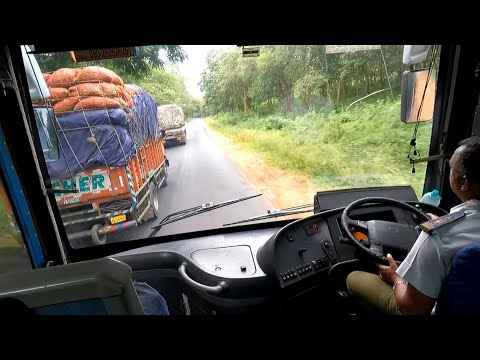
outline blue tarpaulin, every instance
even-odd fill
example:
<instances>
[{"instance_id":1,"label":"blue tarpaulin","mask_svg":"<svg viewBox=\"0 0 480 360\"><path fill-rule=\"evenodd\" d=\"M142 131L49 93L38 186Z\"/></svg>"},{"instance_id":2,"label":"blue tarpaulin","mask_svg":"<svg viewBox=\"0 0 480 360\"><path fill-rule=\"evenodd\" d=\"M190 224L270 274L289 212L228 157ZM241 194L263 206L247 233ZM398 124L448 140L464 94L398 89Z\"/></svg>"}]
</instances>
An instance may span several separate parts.
<instances>
[{"instance_id":1,"label":"blue tarpaulin","mask_svg":"<svg viewBox=\"0 0 480 360\"><path fill-rule=\"evenodd\" d=\"M133 86L142 92L133 98L134 105L131 109L131 114L134 121L129 123L131 127L129 130L136 144L140 146L144 143L148 136L152 136L155 140L160 139L160 129L157 111L157 104L153 98L152 98L139 87L135 85Z\"/></svg>"},{"instance_id":2,"label":"blue tarpaulin","mask_svg":"<svg viewBox=\"0 0 480 360\"><path fill-rule=\"evenodd\" d=\"M127 129L128 123L127 111L121 108L114 108L112 109L86 110L84 111L74 111L65 113L61 113L56 115L58 121L57 126L57 131L80 129L86 127L92 127L100 125L118 125Z\"/></svg>"},{"instance_id":3,"label":"blue tarpaulin","mask_svg":"<svg viewBox=\"0 0 480 360\"><path fill-rule=\"evenodd\" d=\"M131 108L102 109L94 110L74 111L57 115L57 120L56 124L60 150L60 159L47 163L50 179L55 180L69 178L81 171L104 166L113 167L125 166L137 153L137 149L142 146L148 137L160 139L160 132L157 113L157 105L154 99L138 87L141 92L133 98L134 104Z\"/></svg>"},{"instance_id":4,"label":"blue tarpaulin","mask_svg":"<svg viewBox=\"0 0 480 360\"><path fill-rule=\"evenodd\" d=\"M136 153L132 140L125 128L119 126L104 125L91 128L79 129L71 131L58 132L60 151L60 156L59 160L47 163L50 178L55 180L69 178L81 171L102 166L113 167L125 166Z\"/></svg>"}]
</instances>

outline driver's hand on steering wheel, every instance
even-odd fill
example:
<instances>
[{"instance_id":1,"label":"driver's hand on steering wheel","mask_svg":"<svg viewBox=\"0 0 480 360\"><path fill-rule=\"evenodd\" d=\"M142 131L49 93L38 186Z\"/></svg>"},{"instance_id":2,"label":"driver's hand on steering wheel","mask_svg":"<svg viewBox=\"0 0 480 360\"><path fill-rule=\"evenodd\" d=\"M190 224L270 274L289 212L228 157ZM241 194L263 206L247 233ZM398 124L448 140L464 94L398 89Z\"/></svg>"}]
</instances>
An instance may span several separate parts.
<instances>
[{"instance_id":1,"label":"driver's hand on steering wheel","mask_svg":"<svg viewBox=\"0 0 480 360\"><path fill-rule=\"evenodd\" d=\"M440 217L431 213L427 213L427 214L431 220L433 220L438 218Z\"/></svg>"},{"instance_id":2,"label":"driver's hand on steering wheel","mask_svg":"<svg viewBox=\"0 0 480 360\"><path fill-rule=\"evenodd\" d=\"M379 274L381 279L390 285L393 286L393 285L399 276L396 272L396 270L398 267L397 263L396 263L391 254L387 254L387 259L389 264L388 266L384 265L377 264L378 269L379 267L380 272Z\"/></svg>"}]
</instances>

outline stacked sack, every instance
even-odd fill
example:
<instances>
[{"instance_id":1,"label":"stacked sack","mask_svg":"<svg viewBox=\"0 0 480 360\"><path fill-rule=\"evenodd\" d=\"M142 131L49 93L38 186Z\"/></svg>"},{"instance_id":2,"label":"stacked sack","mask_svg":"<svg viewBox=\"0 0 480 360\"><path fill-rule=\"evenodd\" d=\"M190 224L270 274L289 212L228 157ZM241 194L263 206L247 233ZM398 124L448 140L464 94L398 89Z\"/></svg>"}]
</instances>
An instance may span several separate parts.
<instances>
[{"instance_id":1,"label":"stacked sack","mask_svg":"<svg viewBox=\"0 0 480 360\"><path fill-rule=\"evenodd\" d=\"M139 92L136 89L125 85L122 79L114 72L108 69L97 66L90 66L82 68L62 68L52 73L44 73L43 75L50 91L50 100L56 113L61 113L71 111L78 111L90 109L101 109L110 108L129 107L133 106L133 101L132 97Z\"/></svg>"},{"instance_id":2,"label":"stacked sack","mask_svg":"<svg viewBox=\"0 0 480 360\"><path fill-rule=\"evenodd\" d=\"M47 168L51 178L59 180L69 178L84 170L106 166L112 168L124 166L137 154L137 150L150 138L158 141L160 133L157 112L157 105L155 100L138 86L131 84L124 84L123 80L114 72L105 68L96 66L91 66L83 68L62 68L52 73L43 74L50 91L50 101L56 114L56 128L61 152L60 159L47 163Z\"/></svg>"}]
</instances>

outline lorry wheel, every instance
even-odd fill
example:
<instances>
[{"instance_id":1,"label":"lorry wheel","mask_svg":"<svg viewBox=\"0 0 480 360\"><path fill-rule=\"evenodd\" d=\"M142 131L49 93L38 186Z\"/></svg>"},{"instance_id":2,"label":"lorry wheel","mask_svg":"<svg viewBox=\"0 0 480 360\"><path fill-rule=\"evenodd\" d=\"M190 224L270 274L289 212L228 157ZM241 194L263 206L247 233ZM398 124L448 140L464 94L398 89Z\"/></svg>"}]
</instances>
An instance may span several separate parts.
<instances>
[{"instance_id":1,"label":"lorry wheel","mask_svg":"<svg viewBox=\"0 0 480 360\"><path fill-rule=\"evenodd\" d=\"M152 209L154 217L157 218L160 216L159 206L159 202L158 197L157 190L154 184L152 183L150 183L149 187L150 191L150 195L149 193L150 198L150 202Z\"/></svg>"},{"instance_id":2,"label":"lorry wheel","mask_svg":"<svg viewBox=\"0 0 480 360\"><path fill-rule=\"evenodd\" d=\"M166 175L165 178L163 182L162 183L161 188L166 187L168 185L168 181Z\"/></svg>"},{"instance_id":3,"label":"lorry wheel","mask_svg":"<svg viewBox=\"0 0 480 360\"><path fill-rule=\"evenodd\" d=\"M97 245L101 245L106 244L107 235L105 233L100 235L98 231L102 228L102 225L100 224L94 224L91 230L91 235L92 239L96 246Z\"/></svg>"},{"instance_id":4,"label":"lorry wheel","mask_svg":"<svg viewBox=\"0 0 480 360\"><path fill-rule=\"evenodd\" d=\"M164 179L160 187L162 188L167 186L168 184L168 173L166 168L164 168Z\"/></svg>"}]
</instances>

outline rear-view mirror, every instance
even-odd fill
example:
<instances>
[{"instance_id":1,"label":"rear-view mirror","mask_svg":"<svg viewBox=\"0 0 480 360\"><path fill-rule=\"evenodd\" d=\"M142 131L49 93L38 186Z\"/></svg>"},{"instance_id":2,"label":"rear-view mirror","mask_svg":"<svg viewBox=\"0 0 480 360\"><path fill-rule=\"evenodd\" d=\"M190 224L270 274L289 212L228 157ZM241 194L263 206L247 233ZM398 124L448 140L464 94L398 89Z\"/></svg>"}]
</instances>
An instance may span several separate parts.
<instances>
[{"instance_id":1,"label":"rear-view mirror","mask_svg":"<svg viewBox=\"0 0 480 360\"><path fill-rule=\"evenodd\" d=\"M59 149L58 140L56 132L55 121L55 116L54 111L52 107L35 107L33 109L36 123L39 135L44 156L46 162L58 160L59 158Z\"/></svg>"},{"instance_id":2,"label":"rear-view mirror","mask_svg":"<svg viewBox=\"0 0 480 360\"><path fill-rule=\"evenodd\" d=\"M428 121L433 119L433 114L435 101L436 87L436 74L434 70L431 71L430 78L428 76L428 69L421 69L423 70L405 71L402 75L401 102L401 120L405 123L411 123Z\"/></svg>"},{"instance_id":3,"label":"rear-view mirror","mask_svg":"<svg viewBox=\"0 0 480 360\"><path fill-rule=\"evenodd\" d=\"M426 60L431 45L404 45L403 58L403 64L408 65L412 65L420 63Z\"/></svg>"}]
</instances>

